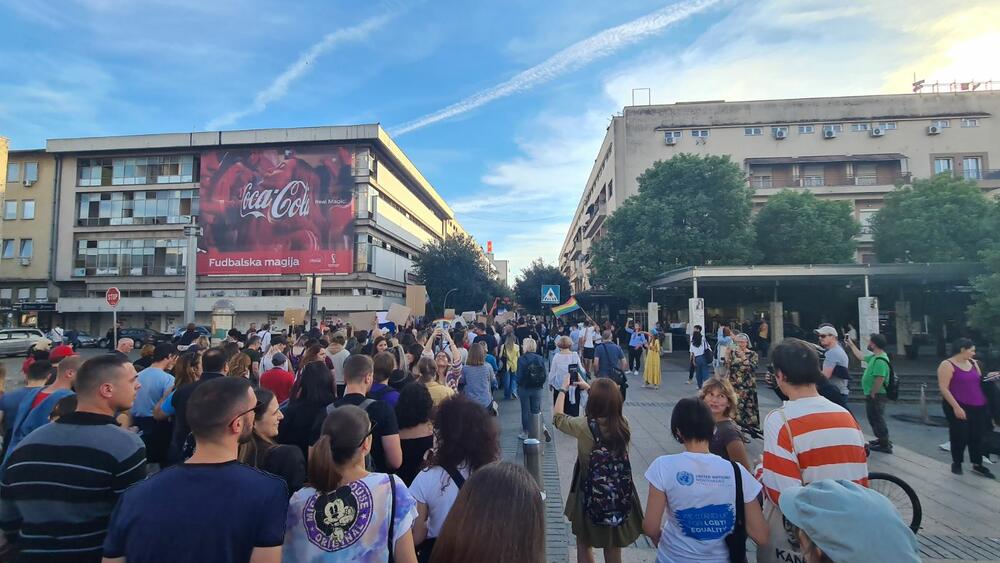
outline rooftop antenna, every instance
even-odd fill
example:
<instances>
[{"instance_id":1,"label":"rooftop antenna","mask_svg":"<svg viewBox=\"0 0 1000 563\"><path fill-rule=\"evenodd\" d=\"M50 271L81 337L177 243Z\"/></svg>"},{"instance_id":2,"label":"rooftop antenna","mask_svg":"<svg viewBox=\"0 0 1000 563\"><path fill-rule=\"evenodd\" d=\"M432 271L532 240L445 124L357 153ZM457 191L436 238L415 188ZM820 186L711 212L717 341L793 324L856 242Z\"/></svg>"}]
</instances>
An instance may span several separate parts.
<instances>
[{"instance_id":1,"label":"rooftop antenna","mask_svg":"<svg viewBox=\"0 0 1000 563\"><path fill-rule=\"evenodd\" d=\"M647 96L646 105L651 105L651 88L633 88L631 92L632 94L632 106L636 106L636 93L639 92L645 91Z\"/></svg>"}]
</instances>

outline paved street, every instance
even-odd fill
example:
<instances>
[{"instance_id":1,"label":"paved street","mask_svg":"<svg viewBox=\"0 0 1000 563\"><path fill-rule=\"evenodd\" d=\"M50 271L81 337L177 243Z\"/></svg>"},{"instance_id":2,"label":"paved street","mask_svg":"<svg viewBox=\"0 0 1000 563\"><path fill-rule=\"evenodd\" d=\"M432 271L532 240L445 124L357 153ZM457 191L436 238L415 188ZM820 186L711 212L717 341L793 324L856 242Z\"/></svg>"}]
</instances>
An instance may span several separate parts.
<instances>
[{"instance_id":1,"label":"paved street","mask_svg":"<svg viewBox=\"0 0 1000 563\"><path fill-rule=\"evenodd\" d=\"M917 492L923 507L923 522L919 540L925 561L1000 561L1000 534L997 527L997 516L1000 505L1000 484L966 472L962 477L949 472L950 456L937 446L947 440L947 428L926 426L890 419L890 427L896 447L894 455L873 453L869 463L871 470L894 474L908 482ZM632 428L631 460L636 487L644 504L648 487L643 475L647 467L658 456L682 451L683 447L672 439L669 430L669 416L678 399L696 394L696 386L684 384L688 374L671 361L665 361L661 388L657 391L643 389L641 377L632 376L625 409ZM555 469L549 459L543 460L543 474L557 469L559 490L558 511L552 498L552 478L546 474L547 500L549 561L575 561L573 537L568 533L568 523L562 515L562 504L568 492L576 450L575 440L554 431L554 447L548 447L547 452L556 451ZM505 453L508 458L518 452L519 405L516 401L501 402L501 420ZM625 561L654 561L656 552L644 537L624 552ZM761 389L760 398L762 416L780 404L771 390ZM919 405L894 405L890 412L896 414L919 414ZM861 404L851 404L866 434L871 434ZM757 461L762 448L761 440L751 443L751 459ZM545 411L546 424L552 424L550 411ZM939 407L931 405L931 412L936 415ZM559 544L566 546L564 552L556 549Z\"/></svg>"}]
</instances>

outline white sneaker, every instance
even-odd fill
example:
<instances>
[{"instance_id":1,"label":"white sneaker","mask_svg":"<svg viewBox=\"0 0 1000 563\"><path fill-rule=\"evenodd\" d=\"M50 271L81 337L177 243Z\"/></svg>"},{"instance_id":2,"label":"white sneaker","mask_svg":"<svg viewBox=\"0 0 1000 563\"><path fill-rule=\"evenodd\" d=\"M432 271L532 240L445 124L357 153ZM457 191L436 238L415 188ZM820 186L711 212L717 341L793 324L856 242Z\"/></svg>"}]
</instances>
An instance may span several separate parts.
<instances>
[{"instance_id":1,"label":"white sneaker","mask_svg":"<svg viewBox=\"0 0 1000 563\"><path fill-rule=\"evenodd\" d=\"M942 451L950 452L951 448L950 441L949 441L939 445L939 449L944 450Z\"/></svg>"}]
</instances>

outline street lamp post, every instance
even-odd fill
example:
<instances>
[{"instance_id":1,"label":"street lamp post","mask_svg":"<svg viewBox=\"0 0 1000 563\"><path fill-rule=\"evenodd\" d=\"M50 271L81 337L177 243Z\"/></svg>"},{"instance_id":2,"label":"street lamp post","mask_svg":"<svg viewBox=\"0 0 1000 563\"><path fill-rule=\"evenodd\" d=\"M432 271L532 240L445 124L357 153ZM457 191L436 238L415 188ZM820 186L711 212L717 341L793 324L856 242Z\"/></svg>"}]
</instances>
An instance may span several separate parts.
<instances>
[{"instance_id":1,"label":"street lamp post","mask_svg":"<svg viewBox=\"0 0 1000 563\"><path fill-rule=\"evenodd\" d=\"M195 318L196 276L197 252L197 239L202 233L202 227L196 225L193 217L192 224L184 227L184 234L187 238L187 246L185 278L184 313L185 322L190 323L196 322Z\"/></svg>"},{"instance_id":2,"label":"street lamp post","mask_svg":"<svg viewBox=\"0 0 1000 563\"><path fill-rule=\"evenodd\" d=\"M446 292L443 302L442 307L442 317L444 314L444 312L446 308L447 299L450 294L458 290L456 289L458 288L454 288Z\"/></svg>"}]
</instances>

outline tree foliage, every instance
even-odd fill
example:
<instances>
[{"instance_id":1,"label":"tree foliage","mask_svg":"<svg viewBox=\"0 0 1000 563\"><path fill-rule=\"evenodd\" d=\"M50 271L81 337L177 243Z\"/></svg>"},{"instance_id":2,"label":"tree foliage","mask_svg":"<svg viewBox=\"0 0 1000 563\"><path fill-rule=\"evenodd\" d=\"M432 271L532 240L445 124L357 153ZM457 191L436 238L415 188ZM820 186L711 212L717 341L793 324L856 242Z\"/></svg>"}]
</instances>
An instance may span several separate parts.
<instances>
[{"instance_id":1,"label":"tree foliage","mask_svg":"<svg viewBox=\"0 0 1000 563\"><path fill-rule=\"evenodd\" d=\"M992 238L989 220L992 211L991 206L979 188L973 183L942 174L930 179L916 180L911 187L902 188L886 195L884 206L872 221L874 248L880 262L954 262L979 260L978 253Z\"/></svg>"},{"instance_id":2,"label":"tree foliage","mask_svg":"<svg viewBox=\"0 0 1000 563\"><path fill-rule=\"evenodd\" d=\"M491 276L487 261L481 250L472 238L466 235L457 235L427 244L414 261L414 270L419 282L425 285L430 301L427 315L439 316L443 314L442 302L450 289L457 289L448 296L448 308L454 308L458 312L470 310L479 311L485 302L490 306L501 290L499 282Z\"/></svg>"},{"instance_id":3,"label":"tree foliage","mask_svg":"<svg viewBox=\"0 0 1000 563\"><path fill-rule=\"evenodd\" d=\"M542 259L538 258L522 271L516 280L514 287L514 293L518 304L528 312L534 314L543 314L550 305L541 305L541 285L560 285L560 298L564 301L569 297L571 289L569 281L556 266L546 265Z\"/></svg>"},{"instance_id":4,"label":"tree foliage","mask_svg":"<svg viewBox=\"0 0 1000 563\"><path fill-rule=\"evenodd\" d=\"M667 161L658 161L638 178L639 193L625 201L608 219L607 234L592 246L593 282L638 304L649 298L648 285L656 276L675 268L713 264L752 264L754 257L754 236L750 220L751 206L751 191L746 184L742 170L726 156L704 156L680 154Z\"/></svg>"},{"instance_id":5,"label":"tree foliage","mask_svg":"<svg viewBox=\"0 0 1000 563\"><path fill-rule=\"evenodd\" d=\"M754 219L757 247L761 254L759 263L768 264L831 264L852 262L856 244L853 238L859 233L860 227L854 218L851 204L845 201L826 201L818 199L813 193L784 190L769 199Z\"/></svg>"}]
</instances>

